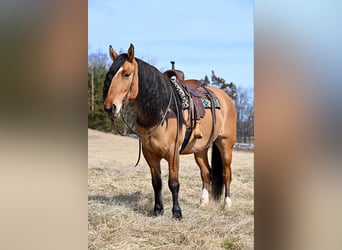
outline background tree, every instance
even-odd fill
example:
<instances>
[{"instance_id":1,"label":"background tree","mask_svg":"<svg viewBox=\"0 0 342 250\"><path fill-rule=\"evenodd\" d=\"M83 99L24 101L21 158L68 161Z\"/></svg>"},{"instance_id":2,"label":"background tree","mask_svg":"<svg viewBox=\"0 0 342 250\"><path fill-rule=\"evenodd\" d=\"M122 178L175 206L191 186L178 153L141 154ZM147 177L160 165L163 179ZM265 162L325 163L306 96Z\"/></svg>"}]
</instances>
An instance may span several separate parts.
<instances>
[{"instance_id":1,"label":"background tree","mask_svg":"<svg viewBox=\"0 0 342 250\"><path fill-rule=\"evenodd\" d=\"M202 86L206 86L210 84L210 81L208 76L206 74L203 80L202 78L201 80L200 80L202 84Z\"/></svg>"},{"instance_id":2,"label":"background tree","mask_svg":"<svg viewBox=\"0 0 342 250\"><path fill-rule=\"evenodd\" d=\"M105 77L111 63L111 61L106 53L98 53L93 53L88 56L88 127L94 129L103 131L123 134L125 135L131 132L126 124L120 119L115 119L113 122L103 111L103 98L102 93ZM254 143L254 110L253 89L238 87L232 82L227 83L226 80L216 75L213 69L210 78L206 75L200 80L204 86L209 85L218 87L227 93L235 103L237 114L237 142L250 143ZM135 112L133 103L129 103L125 108L122 115L129 124L129 127L134 128ZM145 61L149 61L153 65L155 64L155 60L153 59L144 58ZM121 48L120 53L126 53Z\"/></svg>"},{"instance_id":3,"label":"background tree","mask_svg":"<svg viewBox=\"0 0 342 250\"><path fill-rule=\"evenodd\" d=\"M254 143L254 108L253 93L253 89L248 89L236 86L233 82L227 83L226 80L220 77L215 74L214 70L212 70L210 80L207 74L201 81L203 86L209 85L217 87L221 89L227 93L232 99L234 101L237 112L237 142L244 143Z\"/></svg>"},{"instance_id":4,"label":"background tree","mask_svg":"<svg viewBox=\"0 0 342 250\"><path fill-rule=\"evenodd\" d=\"M112 131L112 125L110 119L104 114L103 109L102 92L103 84L107 70L108 70L109 59L107 55L103 53L93 53L88 56L88 127L91 128L104 131Z\"/></svg>"},{"instance_id":5,"label":"background tree","mask_svg":"<svg viewBox=\"0 0 342 250\"><path fill-rule=\"evenodd\" d=\"M237 142L248 143L254 143L254 106L253 93L253 89L249 89L240 87L238 87L237 93L237 97L235 101L235 104L237 112Z\"/></svg>"},{"instance_id":6,"label":"background tree","mask_svg":"<svg viewBox=\"0 0 342 250\"><path fill-rule=\"evenodd\" d=\"M99 108L100 103L102 106L102 88L106 73L108 69L109 61L109 59L107 55L103 53L92 53L92 54L88 56L88 106L91 111L95 111L95 107Z\"/></svg>"},{"instance_id":7,"label":"background tree","mask_svg":"<svg viewBox=\"0 0 342 250\"><path fill-rule=\"evenodd\" d=\"M227 83L226 83L225 79L224 79L220 77L215 74L214 70L212 70L211 78L211 82L206 74L204 78L205 79L201 79L202 86L210 85L213 86L217 87L223 90L224 91L234 100L236 99L237 90L236 86L233 82Z\"/></svg>"}]
</instances>

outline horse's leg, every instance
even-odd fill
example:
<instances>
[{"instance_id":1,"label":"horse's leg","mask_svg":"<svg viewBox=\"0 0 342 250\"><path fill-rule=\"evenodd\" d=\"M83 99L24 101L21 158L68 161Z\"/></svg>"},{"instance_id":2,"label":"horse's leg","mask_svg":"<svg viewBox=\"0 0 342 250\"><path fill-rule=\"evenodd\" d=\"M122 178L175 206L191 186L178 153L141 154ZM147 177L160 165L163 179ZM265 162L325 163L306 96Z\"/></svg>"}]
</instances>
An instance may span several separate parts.
<instances>
[{"instance_id":1,"label":"horse's leg","mask_svg":"<svg viewBox=\"0 0 342 250\"><path fill-rule=\"evenodd\" d=\"M182 214L178 199L179 187L179 155L174 155L174 153L170 154L167 160L169 165L169 178L168 182L169 188L172 194L173 205L172 212L172 217L177 219L181 219L182 218ZM171 152L174 151L175 150L171 150Z\"/></svg>"},{"instance_id":2,"label":"horse's leg","mask_svg":"<svg viewBox=\"0 0 342 250\"><path fill-rule=\"evenodd\" d=\"M153 212L153 215L156 216L162 215L164 210L163 210L162 189L162 185L161 170L160 163L161 159L156 157L155 155L143 149L143 153L146 160L150 168L151 175L152 179L152 185L154 190L155 198L155 204Z\"/></svg>"},{"instance_id":3,"label":"horse's leg","mask_svg":"<svg viewBox=\"0 0 342 250\"><path fill-rule=\"evenodd\" d=\"M208 154L207 156L208 149L206 149L202 151L194 154L196 162L200 169L202 182L202 193L200 203L202 205L208 204L209 200L210 183L211 179L211 171L208 160Z\"/></svg>"},{"instance_id":4,"label":"horse's leg","mask_svg":"<svg viewBox=\"0 0 342 250\"><path fill-rule=\"evenodd\" d=\"M230 142L229 138L222 138L217 141L217 145L219 148L221 155L223 167L222 173L223 177L224 186L225 194L224 205L224 209L227 210L232 206L232 202L230 196L230 185L232 177L231 170L232 155L233 147L233 143Z\"/></svg>"}]
</instances>

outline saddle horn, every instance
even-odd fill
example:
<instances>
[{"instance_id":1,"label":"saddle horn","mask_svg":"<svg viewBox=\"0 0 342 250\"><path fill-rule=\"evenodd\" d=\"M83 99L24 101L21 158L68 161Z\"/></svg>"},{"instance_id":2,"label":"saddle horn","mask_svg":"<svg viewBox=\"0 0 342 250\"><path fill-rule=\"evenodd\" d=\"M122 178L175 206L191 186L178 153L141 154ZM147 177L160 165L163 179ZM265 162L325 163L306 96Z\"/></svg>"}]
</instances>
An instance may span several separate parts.
<instances>
[{"instance_id":1,"label":"saddle horn","mask_svg":"<svg viewBox=\"0 0 342 250\"><path fill-rule=\"evenodd\" d=\"M170 62L172 66L172 68L170 69L175 70L175 61L170 61Z\"/></svg>"}]
</instances>

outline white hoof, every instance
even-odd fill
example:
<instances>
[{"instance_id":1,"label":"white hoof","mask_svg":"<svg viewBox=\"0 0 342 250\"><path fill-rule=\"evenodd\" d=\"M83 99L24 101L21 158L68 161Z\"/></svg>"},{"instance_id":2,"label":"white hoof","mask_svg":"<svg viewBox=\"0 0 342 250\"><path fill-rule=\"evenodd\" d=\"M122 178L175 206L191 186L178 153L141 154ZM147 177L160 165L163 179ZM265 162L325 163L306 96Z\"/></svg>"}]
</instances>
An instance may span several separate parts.
<instances>
[{"instance_id":1,"label":"white hoof","mask_svg":"<svg viewBox=\"0 0 342 250\"><path fill-rule=\"evenodd\" d=\"M226 197L224 201L224 210L229 210L231 208L232 204L232 202L230 198L228 197Z\"/></svg>"},{"instance_id":2,"label":"white hoof","mask_svg":"<svg viewBox=\"0 0 342 250\"><path fill-rule=\"evenodd\" d=\"M204 188L202 191L202 197L201 195L200 205L203 206L209 203L209 192Z\"/></svg>"}]
</instances>

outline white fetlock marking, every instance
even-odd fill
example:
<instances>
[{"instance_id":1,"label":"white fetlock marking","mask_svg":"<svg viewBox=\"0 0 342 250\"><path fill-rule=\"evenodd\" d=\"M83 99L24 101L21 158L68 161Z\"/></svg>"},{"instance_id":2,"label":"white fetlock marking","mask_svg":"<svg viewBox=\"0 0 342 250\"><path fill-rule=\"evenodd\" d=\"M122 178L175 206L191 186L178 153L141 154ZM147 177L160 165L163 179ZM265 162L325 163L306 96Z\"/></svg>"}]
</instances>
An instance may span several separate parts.
<instances>
[{"instance_id":1,"label":"white fetlock marking","mask_svg":"<svg viewBox=\"0 0 342 250\"><path fill-rule=\"evenodd\" d=\"M201 205L203 205L209 203L209 191L208 193L207 189L203 188L202 192L201 201Z\"/></svg>"},{"instance_id":2,"label":"white fetlock marking","mask_svg":"<svg viewBox=\"0 0 342 250\"><path fill-rule=\"evenodd\" d=\"M224 209L228 209L232 206L232 202L230 198L228 197L226 197L224 203Z\"/></svg>"}]
</instances>

